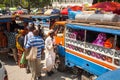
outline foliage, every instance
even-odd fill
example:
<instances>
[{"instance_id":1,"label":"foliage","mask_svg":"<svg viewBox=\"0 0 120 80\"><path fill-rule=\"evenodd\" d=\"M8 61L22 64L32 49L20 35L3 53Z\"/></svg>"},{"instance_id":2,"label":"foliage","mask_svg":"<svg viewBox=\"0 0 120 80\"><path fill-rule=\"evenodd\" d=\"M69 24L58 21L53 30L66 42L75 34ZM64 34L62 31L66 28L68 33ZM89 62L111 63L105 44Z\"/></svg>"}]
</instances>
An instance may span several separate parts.
<instances>
[{"instance_id":1,"label":"foliage","mask_svg":"<svg viewBox=\"0 0 120 80\"><path fill-rule=\"evenodd\" d=\"M35 7L40 8L46 6L50 4L50 0L26 0L31 7Z\"/></svg>"},{"instance_id":2,"label":"foliage","mask_svg":"<svg viewBox=\"0 0 120 80\"><path fill-rule=\"evenodd\" d=\"M93 4L94 4L98 2L102 2L109 1L113 1L120 2L120 0L93 0Z\"/></svg>"},{"instance_id":3,"label":"foliage","mask_svg":"<svg viewBox=\"0 0 120 80\"><path fill-rule=\"evenodd\" d=\"M4 4L5 5L11 7L16 7L20 5L22 5L22 7L29 7L27 6L36 7L43 7L49 5L50 5L51 0L0 0L0 6Z\"/></svg>"},{"instance_id":4,"label":"foliage","mask_svg":"<svg viewBox=\"0 0 120 80\"><path fill-rule=\"evenodd\" d=\"M0 0L0 8L2 6L6 6L15 7L19 6L19 5L25 8L32 7L33 8L37 8L35 7L39 8L42 8L43 7L51 4L51 0ZM115 1L120 2L120 0L93 0L93 4L98 3L96 2L110 1Z\"/></svg>"}]
</instances>

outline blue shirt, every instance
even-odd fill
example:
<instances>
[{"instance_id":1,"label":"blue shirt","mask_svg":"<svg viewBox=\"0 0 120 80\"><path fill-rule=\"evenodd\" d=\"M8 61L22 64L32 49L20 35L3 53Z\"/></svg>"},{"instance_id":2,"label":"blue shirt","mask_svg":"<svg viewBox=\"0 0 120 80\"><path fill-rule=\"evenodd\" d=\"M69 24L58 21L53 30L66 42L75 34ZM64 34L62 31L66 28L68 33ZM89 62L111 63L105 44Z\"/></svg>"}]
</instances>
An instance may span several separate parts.
<instances>
[{"instance_id":1,"label":"blue shirt","mask_svg":"<svg viewBox=\"0 0 120 80\"><path fill-rule=\"evenodd\" d=\"M29 49L27 48L36 47L37 47L37 51L38 49L37 54L37 58L40 58L41 56L41 51L44 47L44 40L39 36L33 36L33 37L29 39L25 47L25 48Z\"/></svg>"}]
</instances>

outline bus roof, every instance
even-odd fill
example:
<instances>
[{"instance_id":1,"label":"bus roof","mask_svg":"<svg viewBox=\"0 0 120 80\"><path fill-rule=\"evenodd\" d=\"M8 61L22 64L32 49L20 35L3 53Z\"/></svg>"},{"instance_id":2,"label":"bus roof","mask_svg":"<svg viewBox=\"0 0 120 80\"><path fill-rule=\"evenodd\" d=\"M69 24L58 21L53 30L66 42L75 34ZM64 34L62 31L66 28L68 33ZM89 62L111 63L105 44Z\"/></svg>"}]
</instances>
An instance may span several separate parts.
<instances>
[{"instance_id":1,"label":"bus roof","mask_svg":"<svg viewBox=\"0 0 120 80\"><path fill-rule=\"evenodd\" d=\"M35 15L30 17L34 18L45 19L53 19L61 17L58 15Z\"/></svg>"},{"instance_id":2,"label":"bus roof","mask_svg":"<svg viewBox=\"0 0 120 80\"><path fill-rule=\"evenodd\" d=\"M90 25L76 24L69 23L67 24L66 25L66 26L74 29L80 29L93 31L100 32L108 33L116 35L120 35L120 27L112 28L113 27L115 26L111 26L111 28L104 27L102 27L94 25ZM102 25L101 24L101 26L102 26Z\"/></svg>"},{"instance_id":3,"label":"bus roof","mask_svg":"<svg viewBox=\"0 0 120 80\"><path fill-rule=\"evenodd\" d=\"M0 22L8 22L12 21L12 17L13 19L14 17L10 15L8 15L2 16L4 15L0 16Z\"/></svg>"},{"instance_id":4,"label":"bus roof","mask_svg":"<svg viewBox=\"0 0 120 80\"><path fill-rule=\"evenodd\" d=\"M16 18L14 17L18 17L17 16L21 18L23 18L21 19L25 22L31 22L33 20L29 17L31 17L31 15L14 15L16 16L10 15L4 15L0 16L0 22L10 22Z\"/></svg>"}]
</instances>

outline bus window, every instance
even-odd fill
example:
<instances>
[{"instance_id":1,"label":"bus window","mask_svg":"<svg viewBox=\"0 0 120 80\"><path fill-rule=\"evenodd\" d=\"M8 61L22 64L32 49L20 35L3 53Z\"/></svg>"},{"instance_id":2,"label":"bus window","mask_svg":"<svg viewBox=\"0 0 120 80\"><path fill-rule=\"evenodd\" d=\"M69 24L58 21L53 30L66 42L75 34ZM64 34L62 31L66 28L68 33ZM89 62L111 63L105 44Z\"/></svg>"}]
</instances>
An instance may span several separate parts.
<instances>
[{"instance_id":1,"label":"bus window","mask_svg":"<svg viewBox=\"0 0 120 80\"><path fill-rule=\"evenodd\" d=\"M63 25L59 25L58 33L63 33L64 31L64 26Z\"/></svg>"},{"instance_id":2,"label":"bus window","mask_svg":"<svg viewBox=\"0 0 120 80\"><path fill-rule=\"evenodd\" d=\"M64 28L66 28L62 25L57 25L53 28L54 32L55 30L57 34L60 34L64 32Z\"/></svg>"},{"instance_id":3,"label":"bus window","mask_svg":"<svg viewBox=\"0 0 120 80\"><path fill-rule=\"evenodd\" d=\"M59 35L63 36L64 28L66 28L62 25L54 25L56 26L52 29L54 30L56 35L58 36Z\"/></svg>"}]
</instances>

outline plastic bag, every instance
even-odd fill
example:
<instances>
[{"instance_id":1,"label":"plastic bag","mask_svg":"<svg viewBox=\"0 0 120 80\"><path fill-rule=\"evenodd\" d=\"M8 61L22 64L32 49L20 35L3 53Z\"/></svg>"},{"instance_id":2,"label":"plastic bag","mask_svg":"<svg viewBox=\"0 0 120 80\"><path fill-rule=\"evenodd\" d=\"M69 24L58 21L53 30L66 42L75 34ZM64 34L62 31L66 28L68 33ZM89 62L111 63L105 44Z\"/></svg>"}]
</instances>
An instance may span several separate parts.
<instances>
[{"instance_id":1,"label":"plastic bag","mask_svg":"<svg viewBox=\"0 0 120 80\"><path fill-rule=\"evenodd\" d=\"M37 57L37 47L32 47L28 56L26 56L26 59L29 60L35 60Z\"/></svg>"},{"instance_id":2,"label":"plastic bag","mask_svg":"<svg viewBox=\"0 0 120 80\"><path fill-rule=\"evenodd\" d=\"M25 53L23 53L20 61L20 64L26 64Z\"/></svg>"}]
</instances>

